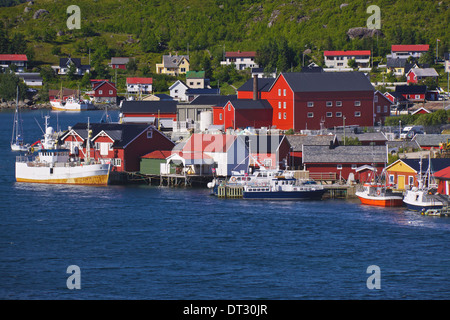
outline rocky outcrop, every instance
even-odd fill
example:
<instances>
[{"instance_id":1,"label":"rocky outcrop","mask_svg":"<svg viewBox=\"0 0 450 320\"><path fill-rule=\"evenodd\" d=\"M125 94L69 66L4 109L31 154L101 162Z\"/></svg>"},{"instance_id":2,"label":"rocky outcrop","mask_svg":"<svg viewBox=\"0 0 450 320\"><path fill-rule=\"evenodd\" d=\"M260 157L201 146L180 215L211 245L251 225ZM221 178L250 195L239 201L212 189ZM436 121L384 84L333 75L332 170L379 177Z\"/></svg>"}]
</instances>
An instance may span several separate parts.
<instances>
[{"instance_id":1,"label":"rocky outcrop","mask_svg":"<svg viewBox=\"0 0 450 320\"><path fill-rule=\"evenodd\" d=\"M369 29L365 27L355 27L357 28L352 28L347 31L347 34L350 39L354 39L359 38L359 39L363 38L379 36L383 36L383 34L380 30L374 29Z\"/></svg>"},{"instance_id":2,"label":"rocky outcrop","mask_svg":"<svg viewBox=\"0 0 450 320\"><path fill-rule=\"evenodd\" d=\"M46 14L50 14L49 13L47 10L43 9L40 9L36 11L33 16L33 19L38 19L42 16Z\"/></svg>"}]
</instances>

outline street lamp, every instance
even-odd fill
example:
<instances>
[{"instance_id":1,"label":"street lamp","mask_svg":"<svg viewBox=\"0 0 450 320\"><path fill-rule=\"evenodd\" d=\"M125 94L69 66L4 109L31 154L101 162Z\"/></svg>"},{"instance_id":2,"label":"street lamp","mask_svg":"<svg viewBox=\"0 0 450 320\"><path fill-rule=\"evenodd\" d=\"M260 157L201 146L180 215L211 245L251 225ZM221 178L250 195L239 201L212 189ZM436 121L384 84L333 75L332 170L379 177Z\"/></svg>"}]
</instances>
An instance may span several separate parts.
<instances>
[{"instance_id":1,"label":"street lamp","mask_svg":"<svg viewBox=\"0 0 450 320\"><path fill-rule=\"evenodd\" d=\"M343 125L344 137L343 141L344 139L344 147L346 143L345 138L346 140L345 131L345 121L346 117L344 115L343 117Z\"/></svg>"}]
</instances>

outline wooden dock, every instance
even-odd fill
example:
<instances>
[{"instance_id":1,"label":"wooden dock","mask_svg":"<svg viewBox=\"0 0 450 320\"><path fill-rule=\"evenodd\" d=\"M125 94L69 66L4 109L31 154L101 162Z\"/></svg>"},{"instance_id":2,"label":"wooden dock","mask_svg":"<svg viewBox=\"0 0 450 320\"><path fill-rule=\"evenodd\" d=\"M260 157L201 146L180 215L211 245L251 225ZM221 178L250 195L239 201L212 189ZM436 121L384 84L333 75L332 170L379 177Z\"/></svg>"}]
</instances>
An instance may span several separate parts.
<instances>
[{"instance_id":1,"label":"wooden dock","mask_svg":"<svg viewBox=\"0 0 450 320\"><path fill-rule=\"evenodd\" d=\"M324 196L324 198L329 197L327 198L336 199L344 199L355 198L356 186L357 185L347 185L337 184L334 184L330 185L326 185L324 186L327 191L327 192Z\"/></svg>"}]
</instances>

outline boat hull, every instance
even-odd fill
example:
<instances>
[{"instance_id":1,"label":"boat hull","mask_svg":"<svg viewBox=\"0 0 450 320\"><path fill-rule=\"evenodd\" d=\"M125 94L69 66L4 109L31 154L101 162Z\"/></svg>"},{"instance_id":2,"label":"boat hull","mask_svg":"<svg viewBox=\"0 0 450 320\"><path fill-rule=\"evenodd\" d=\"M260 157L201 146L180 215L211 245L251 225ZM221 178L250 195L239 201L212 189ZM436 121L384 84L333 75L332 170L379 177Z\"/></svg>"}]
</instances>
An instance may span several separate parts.
<instances>
[{"instance_id":1,"label":"boat hull","mask_svg":"<svg viewBox=\"0 0 450 320\"><path fill-rule=\"evenodd\" d=\"M269 200L321 200L323 195L326 191L324 188L319 190L303 191L259 191L261 192L255 191L250 192L244 191L243 194L243 198L246 199Z\"/></svg>"},{"instance_id":2,"label":"boat hull","mask_svg":"<svg viewBox=\"0 0 450 320\"><path fill-rule=\"evenodd\" d=\"M60 167L56 166L55 167L45 166L35 166L25 163L16 162L16 182L49 184L66 184L89 185L108 185L110 164L95 164L79 166L64 166Z\"/></svg>"},{"instance_id":3,"label":"boat hull","mask_svg":"<svg viewBox=\"0 0 450 320\"><path fill-rule=\"evenodd\" d=\"M82 103L81 104L77 103L71 103L69 102L63 105L61 103L57 102L53 102L51 101L52 110L57 111L84 111L93 109L91 105L90 104Z\"/></svg>"},{"instance_id":4,"label":"boat hull","mask_svg":"<svg viewBox=\"0 0 450 320\"><path fill-rule=\"evenodd\" d=\"M377 206L386 207L394 207L403 206L403 197L401 196L376 197L370 196L360 193L357 192L356 195L359 199L363 205Z\"/></svg>"},{"instance_id":5,"label":"boat hull","mask_svg":"<svg viewBox=\"0 0 450 320\"><path fill-rule=\"evenodd\" d=\"M390 207L394 207L403 206L403 200L401 199L368 199L361 197L357 197L361 200L361 204L375 206Z\"/></svg>"},{"instance_id":6,"label":"boat hull","mask_svg":"<svg viewBox=\"0 0 450 320\"><path fill-rule=\"evenodd\" d=\"M443 208L443 204L437 203L411 203L404 201L405 204L408 209L414 211L419 211L431 209L439 209Z\"/></svg>"}]
</instances>

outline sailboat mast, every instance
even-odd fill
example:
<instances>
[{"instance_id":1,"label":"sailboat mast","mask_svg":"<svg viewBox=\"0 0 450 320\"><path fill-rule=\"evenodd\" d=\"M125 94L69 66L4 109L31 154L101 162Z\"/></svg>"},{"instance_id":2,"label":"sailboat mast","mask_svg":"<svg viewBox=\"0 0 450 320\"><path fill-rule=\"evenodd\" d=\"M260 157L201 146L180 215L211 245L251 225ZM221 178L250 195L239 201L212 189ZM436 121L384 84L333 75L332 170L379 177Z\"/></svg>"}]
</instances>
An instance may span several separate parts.
<instances>
[{"instance_id":1,"label":"sailboat mast","mask_svg":"<svg viewBox=\"0 0 450 320\"><path fill-rule=\"evenodd\" d=\"M89 118L88 116L87 133L87 137L86 150L87 154L86 159L88 164L90 161L90 137L91 133L90 126Z\"/></svg>"}]
</instances>

